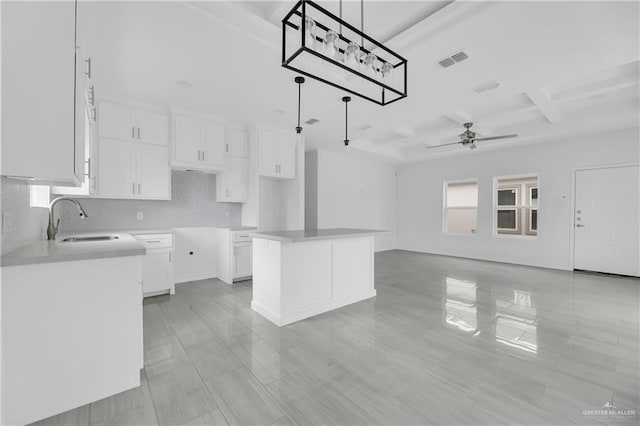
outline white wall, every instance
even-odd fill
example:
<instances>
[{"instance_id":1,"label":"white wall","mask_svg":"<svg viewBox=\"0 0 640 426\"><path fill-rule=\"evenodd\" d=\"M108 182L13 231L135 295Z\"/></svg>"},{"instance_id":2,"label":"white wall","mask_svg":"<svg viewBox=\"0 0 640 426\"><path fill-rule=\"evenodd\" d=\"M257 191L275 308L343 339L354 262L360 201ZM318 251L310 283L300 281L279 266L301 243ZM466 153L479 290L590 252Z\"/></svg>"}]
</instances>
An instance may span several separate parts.
<instances>
[{"instance_id":1,"label":"white wall","mask_svg":"<svg viewBox=\"0 0 640 426\"><path fill-rule=\"evenodd\" d=\"M46 238L45 234L48 218L48 210L43 208L30 208L30 195L29 186L25 181L12 180L2 176L1 192L2 190L1 203L1 208L2 212L10 212L11 216L12 228L10 232L1 236L1 252L4 254L35 240Z\"/></svg>"},{"instance_id":2,"label":"white wall","mask_svg":"<svg viewBox=\"0 0 640 426\"><path fill-rule=\"evenodd\" d=\"M396 247L396 186L395 165L378 160L359 157L356 153L319 150L317 154L317 188L306 187L306 192L316 191L317 219L317 228L359 228L391 231L376 236L376 251L392 249ZM313 201L309 200L306 208L312 207ZM312 185L315 181L311 179L307 182Z\"/></svg>"},{"instance_id":3,"label":"white wall","mask_svg":"<svg viewBox=\"0 0 640 426\"><path fill-rule=\"evenodd\" d=\"M398 189L397 222L398 248L417 251L562 269L571 269L572 232L573 218L571 207L573 168L639 162L639 133L638 128L566 140L557 140L541 143L484 151L480 149L463 156L436 159L428 162L399 166L398 171ZM539 199L539 234L537 238L525 237L493 236L493 177L536 173L539 177L540 192ZM476 236L456 236L443 234L443 181L478 178L478 227Z\"/></svg>"}]
</instances>

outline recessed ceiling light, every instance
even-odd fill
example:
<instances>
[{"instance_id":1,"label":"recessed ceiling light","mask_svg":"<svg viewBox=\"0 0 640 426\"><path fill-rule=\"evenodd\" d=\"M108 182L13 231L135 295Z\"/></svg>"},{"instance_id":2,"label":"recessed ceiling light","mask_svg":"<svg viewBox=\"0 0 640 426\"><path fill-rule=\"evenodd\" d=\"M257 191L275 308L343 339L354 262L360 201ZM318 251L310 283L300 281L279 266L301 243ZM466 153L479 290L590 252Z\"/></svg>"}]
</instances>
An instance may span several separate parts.
<instances>
[{"instance_id":1,"label":"recessed ceiling light","mask_svg":"<svg viewBox=\"0 0 640 426\"><path fill-rule=\"evenodd\" d=\"M367 124L363 125L360 126L356 128L359 129L357 130L363 131L367 130L373 127L371 126L373 125Z\"/></svg>"},{"instance_id":2,"label":"recessed ceiling light","mask_svg":"<svg viewBox=\"0 0 640 426\"><path fill-rule=\"evenodd\" d=\"M500 82L496 80L492 80L487 82L486 82L471 88L471 90L477 94L481 94L489 91L494 90L500 87Z\"/></svg>"},{"instance_id":3,"label":"recessed ceiling light","mask_svg":"<svg viewBox=\"0 0 640 426\"><path fill-rule=\"evenodd\" d=\"M282 109L274 109L273 112L277 114L283 114L286 112Z\"/></svg>"},{"instance_id":4,"label":"recessed ceiling light","mask_svg":"<svg viewBox=\"0 0 640 426\"><path fill-rule=\"evenodd\" d=\"M189 88L193 87L192 83L188 82L190 81L182 80L178 80L177 79L176 84L182 88Z\"/></svg>"}]
</instances>

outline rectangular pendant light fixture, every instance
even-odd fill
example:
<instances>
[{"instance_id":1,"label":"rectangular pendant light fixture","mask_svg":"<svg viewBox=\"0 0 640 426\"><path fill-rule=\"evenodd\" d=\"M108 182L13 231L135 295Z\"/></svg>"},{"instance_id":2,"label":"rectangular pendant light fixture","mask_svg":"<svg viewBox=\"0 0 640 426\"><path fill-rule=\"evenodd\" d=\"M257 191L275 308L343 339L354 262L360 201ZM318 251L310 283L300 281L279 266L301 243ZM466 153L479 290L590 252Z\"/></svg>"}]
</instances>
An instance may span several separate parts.
<instances>
[{"instance_id":1,"label":"rectangular pendant light fixture","mask_svg":"<svg viewBox=\"0 0 640 426\"><path fill-rule=\"evenodd\" d=\"M407 97L407 60L385 46L310 0L299 0L282 21L282 66L301 74L383 106Z\"/></svg>"}]
</instances>

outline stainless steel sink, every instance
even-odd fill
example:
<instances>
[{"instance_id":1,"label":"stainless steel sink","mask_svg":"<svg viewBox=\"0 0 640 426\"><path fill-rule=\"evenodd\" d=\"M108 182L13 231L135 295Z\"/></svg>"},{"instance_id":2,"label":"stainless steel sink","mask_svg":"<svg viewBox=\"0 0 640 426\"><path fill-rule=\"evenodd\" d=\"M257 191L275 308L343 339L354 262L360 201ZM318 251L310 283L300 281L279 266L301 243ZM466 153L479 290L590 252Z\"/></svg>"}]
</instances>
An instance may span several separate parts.
<instances>
[{"instance_id":1,"label":"stainless steel sink","mask_svg":"<svg viewBox=\"0 0 640 426\"><path fill-rule=\"evenodd\" d=\"M99 236L76 237L71 237L63 239L62 242L89 242L104 241L115 240L119 239L119 237L115 235L101 235Z\"/></svg>"}]
</instances>

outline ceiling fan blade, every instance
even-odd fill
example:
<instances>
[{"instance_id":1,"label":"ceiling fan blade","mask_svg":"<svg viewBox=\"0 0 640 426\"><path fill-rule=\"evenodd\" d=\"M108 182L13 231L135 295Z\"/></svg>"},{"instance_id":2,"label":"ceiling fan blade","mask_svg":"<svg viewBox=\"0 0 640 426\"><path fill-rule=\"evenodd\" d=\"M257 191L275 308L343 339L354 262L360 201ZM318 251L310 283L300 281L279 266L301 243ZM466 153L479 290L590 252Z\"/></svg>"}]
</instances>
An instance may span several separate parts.
<instances>
[{"instance_id":1,"label":"ceiling fan blade","mask_svg":"<svg viewBox=\"0 0 640 426\"><path fill-rule=\"evenodd\" d=\"M459 144L463 142L459 141L457 142L448 143L437 145L425 146L426 149L435 148L446 146Z\"/></svg>"},{"instance_id":2,"label":"ceiling fan blade","mask_svg":"<svg viewBox=\"0 0 640 426\"><path fill-rule=\"evenodd\" d=\"M480 138L476 138L473 140L477 141L481 141L496 140L510 138L516 137L519 135L515 134L510 134L508 135L504 135L488 137Z\"/></svg>"}]
</instances>

